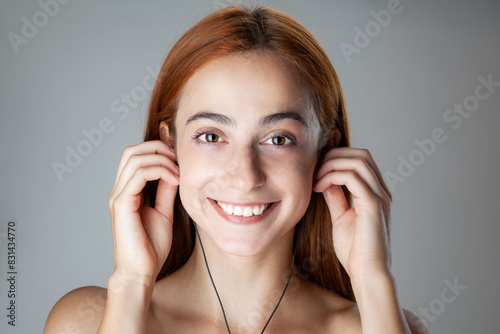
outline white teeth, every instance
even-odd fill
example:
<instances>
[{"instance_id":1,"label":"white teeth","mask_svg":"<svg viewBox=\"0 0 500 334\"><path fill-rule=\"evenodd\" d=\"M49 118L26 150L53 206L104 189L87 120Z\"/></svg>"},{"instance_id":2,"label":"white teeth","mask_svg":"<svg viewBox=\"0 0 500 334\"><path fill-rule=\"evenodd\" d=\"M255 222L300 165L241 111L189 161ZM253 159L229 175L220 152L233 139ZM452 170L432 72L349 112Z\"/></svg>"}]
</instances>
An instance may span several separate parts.
<instances>
[{"instance_id":1,"label":"white teeth","mask_svg":"<svg viewBox=\"0 0 500 334\"><path fill-rule=\"evenodd\" d=\"M244 217L248 217L253 215L253 208L251 207L245 207L245 209L243 211L243 215Z\"/></svg>"},{"instance_id":2,"label":"white teeth","mask_svg":"<svg viewBox=\"0 0 500 334\"><path fill-rule=\"evenodd\" d=\"M233 215L242 216L243 212L243 208L238 206L235 206L234 209Z\"/></svg>"},{"instance_id":3,"label":"white teeth","mask_svg":"<svg viewBox=\"0 0 500 334\"><path fill-rule=\"evenodd\" d=\"M272 203L265 204L258 206L259 205L253 206L236 206L216 201L218 205L222 208L225 213L238 216L249 217L253 215L261 215L271 204Z\"/></svg>"}]
</instances>

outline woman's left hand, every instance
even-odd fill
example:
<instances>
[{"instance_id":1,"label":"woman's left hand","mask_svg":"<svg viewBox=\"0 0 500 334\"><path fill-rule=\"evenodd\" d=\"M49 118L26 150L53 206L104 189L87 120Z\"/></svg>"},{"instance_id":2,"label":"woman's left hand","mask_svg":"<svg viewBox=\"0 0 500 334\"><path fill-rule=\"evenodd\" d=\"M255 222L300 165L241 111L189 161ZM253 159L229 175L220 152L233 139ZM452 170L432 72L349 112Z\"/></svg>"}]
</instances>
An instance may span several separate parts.
<instances>
[{"instance_id":1,"label":"woman's left hand","mask_svg":"<svg viewBox=\"0 0 500 334\"><path fill-rule=\"evenodd\" d=\"M384 182L381 174L371 155L368 150L348 147L340 147L332 149L326 153L314 176L313 192L323 193L331 214L333 230L333 243L335 252L339 260L349 275L352 282L364 281L376 274L389 274L391 264L390 239L390 208L392 197L390 192ZM345 185L353 195L353 208L349 208L346 199L340 185Z\"/></svg>"}]
</instances>

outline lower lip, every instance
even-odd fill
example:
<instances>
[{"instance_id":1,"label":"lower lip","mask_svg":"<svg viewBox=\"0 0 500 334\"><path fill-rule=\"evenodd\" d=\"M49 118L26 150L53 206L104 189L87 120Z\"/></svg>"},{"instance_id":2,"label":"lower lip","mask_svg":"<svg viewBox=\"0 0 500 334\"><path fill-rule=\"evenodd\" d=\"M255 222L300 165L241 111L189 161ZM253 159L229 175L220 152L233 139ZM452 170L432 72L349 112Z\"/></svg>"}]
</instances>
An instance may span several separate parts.
<instances>
[{"instance_id":1,"label":"lower lip","mask_svg":"<svg viewBox=\"0 0 500 334\"><path fill-rule=\"evenodd\" d=\"M236 224L245 225L257 223L263 221L275 208L281 201L275 202L266 210L260 215L254 215L247 217L232 215L225 213L215 200L209 198L209 200L212 204L217 212L224 218L228 221Z\"/></svg>"}]
</instances>

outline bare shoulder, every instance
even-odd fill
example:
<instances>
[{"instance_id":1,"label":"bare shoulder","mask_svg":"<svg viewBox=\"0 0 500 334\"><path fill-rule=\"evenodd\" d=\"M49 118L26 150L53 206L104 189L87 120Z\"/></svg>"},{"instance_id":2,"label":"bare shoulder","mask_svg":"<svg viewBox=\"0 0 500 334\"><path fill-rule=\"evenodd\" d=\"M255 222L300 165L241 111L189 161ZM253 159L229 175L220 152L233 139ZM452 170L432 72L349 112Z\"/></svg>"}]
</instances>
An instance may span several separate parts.
<instances>
[{"instance_id":1,"label":"bare shoulder","mask_svg":"<svg viewBox=\"0 0 500 334\"><path fill-rule=\"evenodd\" d=\"M358 334L362 333L361 320L361 316L357 304L352 301L347 299L332 291L322 288L318 286L314 286L314 294L316 299L321 307L326 310L326 328L324 332L334 333L338 332L350 334ZM424 323L419 317L410 311L403 308L402 310L406 321L412 334L430 334Z\"/></svg>"},{"instance_id":2,"label":"bare shoulder","mask_svg":"<svg viewBox=\"0 0 500 334\"><path fill-rule=\"evenodd\" d=\"M362 334L361 320L361 316L357 305L351 301L338 295L334 294L332 300L338 305L334 312L331 312L329 318L328 332L339 332L351 334ZM430 334L425 324L417 315L406 309L402 308L404 317L412 334Z\"/></svg>"},{"instance_id":3,"label":"bare shoulder","mask_svg":"<svg viewBox=\"0 0 500 334\"><path fill-rule=\"evenodd\" d=\"M96 286L87 286L72 290L59 299L52 309L47 319L43 333L45 334L58 333L96 333L101 322L103 316L107 293L107 289Z\"/></svg>"},{"instance_id":4,"label":"bare shoulder","mask_svg":"<svg viewBox=\"0 0 500 334\"><path fill-rule=\"evenodd\" d=\"M427 328L423 321L416 315L410 311L406 309L402 308L403 312L412 334L430 334L430 333Z\"/></svg>"},{"instance_id":5,"label":"bare shoulder","mask_svg":"<svg viewBox=\"0 0 500 334\"><path fill-rule=\"evenodd\" d=\"M328 324L328 332L334 333L339 332L349 334L362 334L361 319L359 310L357 304L337 294L333 294L333 296L330 296L331 301L336 303L337 307L330 309L332 310L329 315Z\"/></svg>"},{"instance_id":6,"label":"bare shoulder","mask_svg":"<svg viewBox=\"0 0 500 334\"><path fill-rule=\"evenodd\" d=\"M303 283L304 290L311 302L302 302L303 305L307 305L309 310L311 310L316 317L316 322L322 324L320 329L315 332L328 333L336 333L357 334L361 333L361 320L359 311L356 303L332 291L319 286L312 282L305 280ZM310 314L310 319L313 317Z\"/></svg>"},{"instance_id":7,"label":"bare shoulder","mask_svg":"<svg viewBox=\"0 0 500 334\"><path fill-rule=\"evenodd\" d=\"M328 332L339 332L351 334L358 334L362 333L361 318L357 305L349 300L337 295L337 304L340 300L340 305L344 305L342 308L330 313L328 329ZM416 315L410 311L404 308L402 309L404 317L412 334L430 334L424 322Z\"/></svg>"}]
</instances>

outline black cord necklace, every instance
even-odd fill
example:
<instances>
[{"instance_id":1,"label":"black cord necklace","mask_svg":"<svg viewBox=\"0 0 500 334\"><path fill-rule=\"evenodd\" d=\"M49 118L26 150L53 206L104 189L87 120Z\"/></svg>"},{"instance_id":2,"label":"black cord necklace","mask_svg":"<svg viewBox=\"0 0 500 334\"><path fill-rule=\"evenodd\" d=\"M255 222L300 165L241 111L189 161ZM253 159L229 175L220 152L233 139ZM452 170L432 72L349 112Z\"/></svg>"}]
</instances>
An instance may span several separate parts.
<instances>
[{"instance_id":1,"label":"black cord necklace","mask_svg":"<svg viewBox=\"0 0 500 334\"><path fill-rule=\"evenodd\" d=\"M223 305L214 282L209 268L204 249L197 227L196 223L191 219L192 222L195 228L198 239L199 240L203 255L208 273L216 294L221 307L225 322L228 333L231 334L231 332L227 320ZM300 239L302 231L303 224L305 223L301 222L301 226L299 232L299 236L298 236L294 251L290 273L285 287L283 293L282 293L278 302L273 311L262 330L261 334L263 334L269 323L271 319L275 313L285 293L289 284L292 274L294 266L294 262L297 249Z\"/></svg>"}]
</instances>

